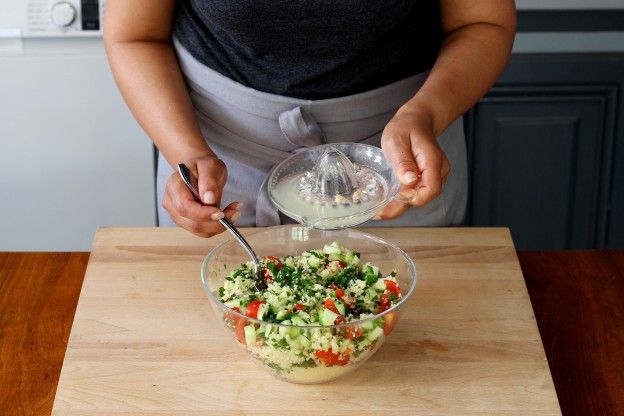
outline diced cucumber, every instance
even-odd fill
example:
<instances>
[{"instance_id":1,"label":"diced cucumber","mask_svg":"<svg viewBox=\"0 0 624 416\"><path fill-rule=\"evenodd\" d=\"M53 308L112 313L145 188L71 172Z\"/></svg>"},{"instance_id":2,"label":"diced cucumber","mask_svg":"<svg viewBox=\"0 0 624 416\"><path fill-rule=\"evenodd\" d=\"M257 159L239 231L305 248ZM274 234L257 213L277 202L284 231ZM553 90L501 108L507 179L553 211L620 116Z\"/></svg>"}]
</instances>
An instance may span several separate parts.
<instances>
[{"instance_id":1,"label":"diced cucumber","mask_svg":"<svg viewBox=\"0 0 624 416\"><path fill-rule=\"evenodd\" d=\"M224 305L230 307L228 308L232 308L236 307L240 308L240 299L234 299L224 302Z\"/></svg>"},{"instance_id":2,"label":"diced cucumber","mask_svg":"<svg viewBox=\"0 0 624 416\"><path fill-rule=\"evenodd\" d=\"M263 303L258 307L257 318L259 320L263 320L263 318L269 310L269 305L265 303Z\"/></svg>"},{"instance_id":3,"label":"diced cucumber","mask_svg":"<svg viewBox=\"0 0 624 416\"><path fill-rule=\"evenodd\" d=\"M367 338L372 341L376 340L382 336L383 336L383 329L380 327L375 327L374 329L367 334Z\"/></svg>"},{"instance_id":4,"label":"diced cucumber","mask_svg":"<svg viewBox=\"0 0 624 416\"><path fill-rule=\"evenodd\" d=\"M298 338L301 334L301 330L297 328L294 327L290 327L288 331L288 333L291 337L296 338Z\"/></svg>"},{"instance_id":5,"label":"diced cucumber","mask_svg":"<svg viewBox=\"0 0 624 416\"><path fill-rule=\"evenodd\" d=\"M304 336L299 336L297 339L298 343L304 348L309 348L310 344L310 341Z\"/></svg>"},{"instance_id":6,"label":"diced cucumber","mask_svg":"<svg viewBox=\"0 0 624 416\"><path fill-rule=\"evenodd\" d=\"M360 325L363 331L369 331L373 329L375 327L374 320L370 319L369 320L363 321Z\"/></svg>"},{"instance_id":7,"label":"diced cucumber","mask_svg":"<svg viewBox=\"0 0 624 416\"><path fill-rule=\"evenodd\" d=\"M310 314L306 312L302 311L299 311L296 316L298 316L305 321L310 322L311 318Z\"/></svg>"},{"instance_id":8,"label":"diced cucumber","mask_svg":"<svg viewBox=\"0 0 624 416\"><path fill-rule=\"evenodd\" d=\"M328 254L341 254L343 250L341 246L336 242L332 242L332 243L323 247L323 253Z\"/></svg>"},{"instance_id":9,"label":"diced cucumber","mask_svg":"<svg viewBox=\"0 0 624 416\"><path fill-rule=\"evenodd\" d=\"M291 321L293 325L298 326L306 326L306 324L304 320L300 317L296 315L295 315L291 317Z\"/></svg>"},{"instance_id":10,"label":"diced cucumber","mask_svg":"<svg viewBox=\"0 0 624 416\"><path fill-rule=\"evenodd\" d=\"M333 261L342 261L343 259L343 254L341 253L330 253L328 257L328 260Z\"/></svg>"},{"instance_id":11,"label":"diced cucumber","mask_svg":"<svg viewBox=\"0 0 624 416\"><path fill-rule=\"evenodd\" d=\"M306 257L307 261L307 264L311 267L316 268L320 266L321 264L321 259L313 255L308 256L310 257Z\"/></svg>"},{"instance_id":12,"label":"diced cucumber","mask_svg":"<svg viewBox=\"0 0 624 416\"><path fill-rule=\"evenodd\" d=\"M385 279L378 279L376 283L373 286L374 289L379 292L383 292L386 288L386 286L384 280Z\"/></svg>"},{"instance_id":13,"label":"diced cucumber","mask_svg":"<svg viewBox=\"0 0 624 416\"><path fill-rule=\"evenodd\" d=\"M320 323L323 325L333 325L338 316L339 315L328 309L324 308L323 307L323 311L320 316Z\"/></svg>"},{"instance_id":14,"label":"diced cucumber","mask_svg":"<svg viewBox=\"0 0 624 416\"><path fill-rule=\"evenodd\" d=\"M285 326L282 326L278 327L278 332L282 337L286 337L289 333L289 328ZM286 320L282 322L285 325L291 324L289 320Z\"/></svg>"},{"instance_id":15,"label":"diced cucumber","mask_svg":"<svg viewBox=\"0 0 624 416\"><path fill-rule=\"evenodd\" d=\"M349 265L354 265L359 263L359 258L354 252L348 251L344 256L344 261Z\"/></svg>"},{"instance_id":16,"label":"diced cucumber","mask_svg":"<svg viewBox=\"0 0 624 416\"><path fill-rule=\"evenodd\" d=\"M252 325L248 325L244 327L244 332L246 344L249 348L255 346L256 342L256 332L253 326Z\"/></svg>"},{"instance_id":17,"label":"diced cucumber","mask_svg":"<svg viewBox=\"0 0 624 416\"><path fill-rule=\"evenodd\" d=\"M278 311L276 315L276 319L281 321L282 320L286 319L289 313L288 310L284 309L282 309Z\"/></svg>"},{"instance_id":18,"label":"diced cucumber","mask_svg":"<svg viewBox=\"0 0 624 416\"><path fill-rule=\"evenodd\" d=\"M280 311L281 307L279 304L277 304L271 303L270 306L271 311L275 314L276 314Z\"/></svg>"},{"instance_id":19,"label":"diced cucumber","mask_svg":"<svg viewBox=\"0 0 624 416\"><path fill-rule=\"evenodd\" d=\"M345 314L345 306L343 302L339 300L336 300L334 303L337 309L340 313L340 314L344 316Z\"/></svg>"}]
</instances>

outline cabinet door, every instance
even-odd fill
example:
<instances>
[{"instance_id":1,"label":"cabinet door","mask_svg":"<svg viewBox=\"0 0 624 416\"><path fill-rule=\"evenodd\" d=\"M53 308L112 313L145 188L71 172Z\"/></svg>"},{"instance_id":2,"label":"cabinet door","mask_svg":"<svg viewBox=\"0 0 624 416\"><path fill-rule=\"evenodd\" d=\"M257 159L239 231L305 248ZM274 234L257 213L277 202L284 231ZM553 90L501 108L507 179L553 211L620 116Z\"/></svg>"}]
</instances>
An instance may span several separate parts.
<instances>
[{"instance_id":1,"label":"cabinet door","mask_svg":"<svg viewBox=\"0 0 624 416\"><path fill-rule=\"evenodd\" d=\"M604 224L606 212L603 166L603 156L610 143L605 122L616 97L612 88L578 88L573 91L560 87L533 87L520 86L495 89L475 107L470 115L469 140L471 171L471 197L468 222L476 226L509 226L518 249L588 248L596 246L599 228Z\"/></svg>"}]
</instances>

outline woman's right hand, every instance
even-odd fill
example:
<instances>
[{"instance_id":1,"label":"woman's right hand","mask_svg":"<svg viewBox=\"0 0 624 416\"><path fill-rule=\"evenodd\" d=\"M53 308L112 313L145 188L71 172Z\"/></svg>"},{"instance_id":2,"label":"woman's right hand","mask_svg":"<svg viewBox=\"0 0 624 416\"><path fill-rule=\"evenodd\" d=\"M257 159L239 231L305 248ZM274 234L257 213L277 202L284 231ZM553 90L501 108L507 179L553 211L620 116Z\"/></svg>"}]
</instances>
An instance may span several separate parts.
<instances>
[{"instance_id":1,"label":"woman's right hand","mask_svg":"<svg viewBox=\"0 0 624 416\"><path fill-rule=\"evenodd\" d=\"M199 193L202 197L203 204L196 201L193 195L186 186L177 171L172 174L167 183L162 203L164 208L168 211L173 221L179 226L200 237L209 237L221 233L225 228L217 221L225 216L233 223L239 218L242 205L238 202L231 202L223 211L219 210L221 199L222 191L227 179L227 169L224 163L213 154L192 159L184 162L198 180Z\"/></svg>"}]
</instances>

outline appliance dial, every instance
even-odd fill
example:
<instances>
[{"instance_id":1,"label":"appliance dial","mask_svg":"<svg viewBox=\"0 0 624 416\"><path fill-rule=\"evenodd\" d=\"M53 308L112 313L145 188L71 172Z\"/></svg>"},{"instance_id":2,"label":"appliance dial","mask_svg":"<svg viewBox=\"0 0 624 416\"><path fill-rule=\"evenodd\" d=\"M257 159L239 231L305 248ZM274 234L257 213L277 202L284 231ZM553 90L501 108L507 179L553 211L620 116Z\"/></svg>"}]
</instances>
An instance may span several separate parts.
<instances>
[{"instance_id":1,"label":"appliance dial","mask_svg":"<svg viewBox=\"0 0 624 416\"><path fill-rule=\"evenodd\" d=\"M71 4L67 2L62 1L54 4L51 10L51 18L53 23L58 27L66 27L72 24L76 18L77 14L75 7Z\"/></svg>"}]
</instances>

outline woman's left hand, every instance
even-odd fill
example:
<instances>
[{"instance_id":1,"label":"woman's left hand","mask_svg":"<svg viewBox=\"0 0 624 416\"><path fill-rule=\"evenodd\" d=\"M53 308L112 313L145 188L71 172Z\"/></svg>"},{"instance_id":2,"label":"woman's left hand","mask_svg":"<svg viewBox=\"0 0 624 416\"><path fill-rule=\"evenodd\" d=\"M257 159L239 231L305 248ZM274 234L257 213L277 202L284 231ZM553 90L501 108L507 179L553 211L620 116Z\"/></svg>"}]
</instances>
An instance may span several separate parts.
<instances>
[{"instance_id":1,"label":"woman's left hand","mask_svg":"<svg viewBox=\"0 0 624 416\"><path fill-rule=\"evenodd\" d=\"M412 206L423 206L430 202L440 195L444 184L450 172L450 164L446 156L439 146L433 128L433 119L429 114L423 111L400 109L390 122L386 126L381 137L381 146L385 156L391 164L402 185L399 195L408 202L395 200L389 203L375 219L392 219L399 216Z\"/></svg>"}]
</instances>

